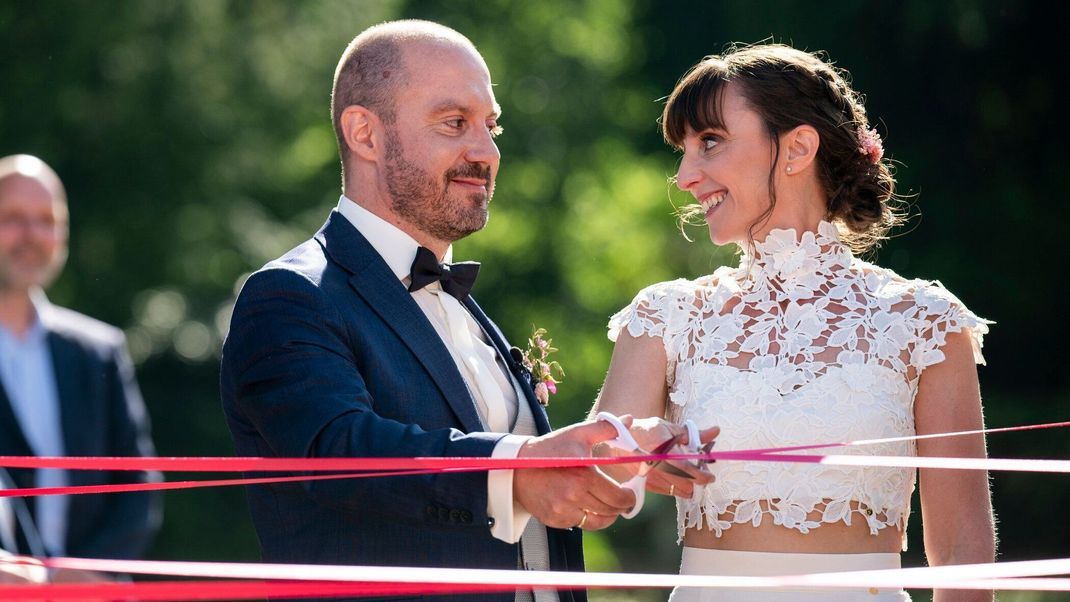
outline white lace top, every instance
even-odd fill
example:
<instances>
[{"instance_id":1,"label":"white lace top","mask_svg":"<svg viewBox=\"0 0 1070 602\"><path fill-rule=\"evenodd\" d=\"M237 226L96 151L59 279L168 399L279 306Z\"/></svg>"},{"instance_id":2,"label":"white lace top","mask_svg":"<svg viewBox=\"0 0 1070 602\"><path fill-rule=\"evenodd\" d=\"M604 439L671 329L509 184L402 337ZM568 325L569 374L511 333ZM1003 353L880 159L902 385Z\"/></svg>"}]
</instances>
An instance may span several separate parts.
<instances>
[{"instance_id":1,"label":"white lace top","mask_svg":"<svg viewBox=\"0 0 1070 602\"><path fill-rule=\"evenodd\" d=\"M971 334L976 362L984 364L980 348L989 323L969 311L938 282L904 279L891 271L854 258L831 223L821 222L817 233L774 229L737 268L725 267L691 282L683 279L651 285L609 321L609 338L614 341L625 327L632 336L647 335L662 338L668 361L669 418L679 422L691 418L700 428L721 425L717 450L752 449L914 435L913 403L922 370L945 359L941 350L947 334L965 329ZM915 476L913 469L843 467L808 464L721 461L711 466L717 481L696 491L691 500L678 500L679 534L704 525L718 536L734 524L750 523L757 526L766 521L805 533L825 523L866 521L872 535L891 525L905 531ZM915 455L913 442L899 442L801 453Z\"/></svg>"}]
</instances>

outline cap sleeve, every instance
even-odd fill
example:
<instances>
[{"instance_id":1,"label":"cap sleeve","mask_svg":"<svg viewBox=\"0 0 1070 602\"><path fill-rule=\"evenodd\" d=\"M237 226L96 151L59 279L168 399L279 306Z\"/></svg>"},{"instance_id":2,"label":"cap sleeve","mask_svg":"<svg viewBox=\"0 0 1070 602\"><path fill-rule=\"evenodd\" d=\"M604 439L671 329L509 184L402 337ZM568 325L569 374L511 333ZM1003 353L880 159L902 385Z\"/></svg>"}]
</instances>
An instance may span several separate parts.
<instances>
[{"instance_id":1,"label":"cap sleeve","mask_svg":"<svg viewBox=\"0 0 1070 602\"><path fill-rule=\"evenodd\" d=\"M921 331L918 346L914 353L913 362L919 372L929 366L942 362L946 358L942 350L948 334L964 331L969 334L976 364L984 365L985 361L982 354L983 338L989 331L989 325L995 322L981 318L970 310L938 281L925 283L916 290L916 300L919 310Z\"/></svg>"},{"instance_id":2,"label":"cap sleeve","mask_svg":"<svg viewBox=\"0 0 1070 602\"><path fill-rule=\"evenodd\" d=\"M608 324L608 338L615 343L625 328L632 337L643 335L664 338L667 326L671 318L670 313L674 304L672 299L677 296L672 293L674 286L687 281L680 280L652 285L640 291L635 297L632 302L611 317Z\"/></svg>"}]
</instances>

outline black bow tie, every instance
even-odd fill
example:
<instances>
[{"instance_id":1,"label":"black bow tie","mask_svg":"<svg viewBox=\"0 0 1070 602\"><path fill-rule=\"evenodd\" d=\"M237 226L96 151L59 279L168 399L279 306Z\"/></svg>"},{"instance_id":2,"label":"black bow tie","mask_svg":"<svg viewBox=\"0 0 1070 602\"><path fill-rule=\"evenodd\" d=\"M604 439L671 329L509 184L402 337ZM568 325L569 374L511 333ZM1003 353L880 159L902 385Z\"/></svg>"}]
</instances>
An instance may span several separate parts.
<instances>
[{"instance_id":1,"label":"black bow tie","mask_svg":"<svg viewBox=\"0 0 1070 602\"><path fill-rule=\"evenodd\" d=\"M439 263L434 253L425 247L419 247L411 268L410 276L411 280L408 290L414 292L436 281L440 281L442 289L457 299L462 299L469 294L477 276L480 266L478 262L467 261L450 264L446 263Z\"/></svg>"}]
</instances>

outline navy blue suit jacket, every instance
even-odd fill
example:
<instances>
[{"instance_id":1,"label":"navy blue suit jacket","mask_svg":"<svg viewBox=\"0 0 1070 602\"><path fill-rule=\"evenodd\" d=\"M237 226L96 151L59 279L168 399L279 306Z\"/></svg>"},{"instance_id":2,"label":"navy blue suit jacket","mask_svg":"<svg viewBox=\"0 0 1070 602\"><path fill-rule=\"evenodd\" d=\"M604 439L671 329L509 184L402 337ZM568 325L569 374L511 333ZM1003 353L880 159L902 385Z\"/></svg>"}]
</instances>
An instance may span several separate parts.
<instances>
[{"instance_id":1,"label":"navy blue suit jacket","mask_svg":"<svg viewBox=\"0 0 1070 602\"><path fill-rule=\"evenodd\" d=\"M337 210L314 237L252 275L244 285L236 303L222 358L220 395L239 456L328 457L489 456L503 434L483 432L474 403L447 348L411 296L377 252ZM248 498L265 561L309 563L515 569L520 547L492 538L487 513L487 474L483 472L423 476L321 481L248 487ZM548 529L553 570L583 570L580 531ZM464 301L517 377L523 374L498 331L469 296ZM521 384L542 434L551 428L527 381ZM584 592L562 592L563 600L587 600ZM478 599L512 601L512 593Z\"/></svg>"},{"instance_id":2,"label":"navy blue suit jacket","mask_svg":"<svg viewBox=\"0 0 1070 602\"><path fill-rule=\"evenodd\" d=\"M149 421L120 330L78 313L51 305L47 318L43 320L55 373L64 448L67 456L155 456L149 433ZM147 549L160 525L161 517L159 494L138 492L94 495L74 495L69 497L66 551L68 556L129 559L140 558ZM0 386L0 455L34 455L18 423L4 388ZM159 481L158 474L133 471L67 471L69 485L96 485ZM16 487L35 487L34 470L8 469Z\"/></svg>"}]
</instances>

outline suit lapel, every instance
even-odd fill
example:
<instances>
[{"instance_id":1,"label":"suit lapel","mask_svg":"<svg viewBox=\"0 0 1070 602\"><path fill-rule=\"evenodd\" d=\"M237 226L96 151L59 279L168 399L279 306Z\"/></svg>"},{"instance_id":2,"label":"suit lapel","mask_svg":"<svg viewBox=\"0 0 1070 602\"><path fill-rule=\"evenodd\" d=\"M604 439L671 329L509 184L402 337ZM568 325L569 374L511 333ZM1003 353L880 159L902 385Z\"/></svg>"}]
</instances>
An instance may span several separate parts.
<instances>
[{"instance_id":1,"label":"suit lapel","mask_svg":"<svg viewBox=\"0 0 1070 602\"><path fill-rule=\"evenodd\" d=\"M334 261L351 273L349 284L398 336L423 366L443 395L465 430L471 432L484 430L475 407L475 403L452 357L439 336L409 293L366 239L338 212L334 211L316 238Z\"/></svg>"},{"instance_id":2,"label":"suit lapel","mask_svg":"<svg viewBox=\"0 0 1070 602\"><path fill-rule=\"evenodd\" d=\"M0 454L7 455L34 455L21 429L6 391L0 381Z\"/></svg>"},{"instance_id":3,"label":"suit lapel","mask_svg":"<svg viewBox=\"0 0 1070 602\"><path fill-rule=\"evenodd\" d=\"M4 387L0 385L0 454L20 456L35 456L22 430L8 394ZM36 483L36 469L10 468L8 474L16 487L33 487Z\"/></svg>"},{"instance_id":4,"label":"suit lapel","mask_svg":"<svg viewBox=\"0 0 1070 602\"><path fill-rule=\"evenodd\" d=\"M551 430L545 409L536 399L530 383L526 377L527 370L520 363L515 360L510 352L509 346L494 324L490 320L473 298L469 295L464 298L463 303L477 321L487 337L493 344L515 380L519 383L519 388L524 394L536 423L539 435L546 434Z\"/></svg>"},{"instance_id":5,"label":"suit lapel","mask_svg":"<svg viewBox=\"0 0 1070 602\"><path fill-rule=\"evenodd\" d=\"M90 435L85 426L95 424L89 402L94 397L87 389L86 367L84 353L70 341L53 330L47 334L56 386L61 433L63 438L65 455L72 456L94 455L100 451L87 449L86 436ZM70 471L69 478L84 471Z\"/></svg>"}]
</instances>

